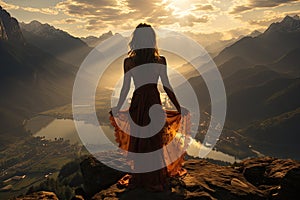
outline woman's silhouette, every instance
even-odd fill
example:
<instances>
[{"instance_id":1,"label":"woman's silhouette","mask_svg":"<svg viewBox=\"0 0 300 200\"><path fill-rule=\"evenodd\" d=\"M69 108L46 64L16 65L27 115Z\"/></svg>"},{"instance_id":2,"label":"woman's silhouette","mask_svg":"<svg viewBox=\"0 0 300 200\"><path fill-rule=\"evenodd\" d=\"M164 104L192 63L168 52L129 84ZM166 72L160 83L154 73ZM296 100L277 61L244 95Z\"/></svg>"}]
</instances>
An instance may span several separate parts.
<instances>
[{"instance_id":1,"label":"woman's silhouette","mask_svg":"<svg viewBox=\"0 0 300 200\"><path fill-rule=\"evenodd\" d=\"M127 57L124 61L124 79L119 101L116 107L112 108L112 112L115 117L111 116L110 119L112 124L115 128L115 132L116 140L121 148L128 151L138 153L145 153L154 151L160 149L174 138L179 131L183 134L187 133L189 129L188 116L188 111L180 107L180 105L169 82L167 74L167 65L165 57L159 55L156 40L156 35L154 29L148 24L142 23L138 25L133 33L132 38L129 44L130 50ZM182 175L186 172L182 167L183 159L183 155L174 162L166 167L163 167L167 158L168 160L168 153L164 153L160 158L154 158L154 162L160 161L163 168L152 172L142 173L133 173L122 178L118 183L122 185L128 185L133 188L136 187L144 187L152 190L161 191L167 188L167 177ZM149 115L149 111L153 105L160 105L160 109L156 109L157 114L162 109L160 95L158 88L158 81L160 77L164 89L176 109L172 111L165 111L165 123L162 128L158 130L155 134L150 133L154 128L144 129L139 129L136 125L144 127L151 123ZM135 87L129 110L130 117L120 110L126 98L130 88L131 79L133 79ZM133 168L141 168L144 163L133 163ZM130 131L130 136L124 132L125 129Z\"/></svg>"}]
</instances>

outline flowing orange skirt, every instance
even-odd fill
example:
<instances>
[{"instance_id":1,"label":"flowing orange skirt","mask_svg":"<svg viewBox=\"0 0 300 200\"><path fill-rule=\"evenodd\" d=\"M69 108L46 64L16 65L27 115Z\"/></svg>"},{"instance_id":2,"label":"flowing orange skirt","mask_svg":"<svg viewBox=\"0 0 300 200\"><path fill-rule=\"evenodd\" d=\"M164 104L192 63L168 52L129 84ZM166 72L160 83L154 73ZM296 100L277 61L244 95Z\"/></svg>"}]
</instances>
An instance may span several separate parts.
<instances>
[{"instance_id":1,"label":"flowing orange skirt","mask_svg":"<svg viewBox=\"0 0 300 200\"><path fill-rule=\"evenodd\" d=\"M127 175L120 180L118 184L125 186L140 187L144 187L156 190L164 190L167 184L167 177L180 176L186 174L186 170L183 167L185 153L179 156L177 160L171 163L171 157L177 153L173 151L179 151L186 147L184 137L190 134L190 114L183 116L177 111L166 110L166 122L162 130L155 135L149 138L137 138L129 135L130 131L130 123L128 117L128 111L120 111L117 117L110 116L110 121L115 129L115 138L120 148L126 151L139 152L148 152L152 150L155 150L169 144L172 140L172 148L168 148L169 150L164 149L163 154L163 158L168 165L162 169L151 172Z\"/></svg>"}]
</instances>

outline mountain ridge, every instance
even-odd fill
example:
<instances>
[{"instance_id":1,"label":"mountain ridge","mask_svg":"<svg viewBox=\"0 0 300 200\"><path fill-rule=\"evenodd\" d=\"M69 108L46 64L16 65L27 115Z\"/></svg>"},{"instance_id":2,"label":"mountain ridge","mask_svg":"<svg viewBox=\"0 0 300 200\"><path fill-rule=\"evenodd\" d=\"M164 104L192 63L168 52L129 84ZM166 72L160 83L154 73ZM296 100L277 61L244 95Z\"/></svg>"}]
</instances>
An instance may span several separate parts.
<instances>
[{"instance_id":1,"label":"mountain ridge","mask_svg":"<svg viewBox=\"0 0 300 200\"><path fill-rule=\"evenodd\" d=\"M299 78L300 72L299 62L300 34L298 27L300 21L298 17L291 17L287 16L281 21L270 26L274 27L278 26L283 27L282 31L277 31L277 29L269 28L263 33L255 37L246 36L223 50L214 60L218 67L223 79L227 96L227 111L226 115L225 128L223 132L229 138L236 138L225 143L221 140L219 149L235 149L234 143L247 144L246 149L251 142L247 142L247 138L255 138L255 131L251 134L251 130L243 135L243 131L239 142L233 133L237 130L247 127L251 123L260 122L283 114L289 112L293 112L300 107L300 98L299 94L300 86ZM201 109L210 112L210 98L206 87L206 83L198 76L189 79L189 82L195 90ZM276 150L281 148L281 144L291 142L290 138L279 137L272 136L272 131L265 131L266 138L263 139L267 141L267 137L272 138L272 144L265 144L264 148L260 148L262 154L269 155L272 149L274 149L273 156L283 156L283 154ZM288 124L296 130L299 125L295 114L286 122L281 123ZM299 147L291 143L291 148L294 148L295 153L287 155L286 157L299 158ZM297 133L289 129L289 137L297 138ZM274 124L273 130L279 129L281 124ZM225 129L232 130L227 133ZM237 152L231 152L232 155ZM284 31L285 27L288 31ZM282 133L284 129L280 129Z\"/></svg>"},{"instance_id":2,"label":"mountain ridge","mask_svg":"<svg viewBox=\"0 0 300 200\"><path fill-rule=\"evenodd\" d=\"M292 16L287 15L281 22L272 23L269 27L264 33L275 32L299 32L300 30L300 20L298 15Z\"/></svg>"},{"instance_id":3,"label":"mountain ridge","mask_svg":"<svg viewBox=\"0 0 300 200\"><path fill-rule=\"evenodd\" d=\"M94 36L81 37L81 41L82 40L88 45L91 47L95 47L100 43L105 40L113 36L114 34L113 35L112 31L107 31L109 32L104 33L98 37Z\"/></svg>"},{"instance_id":4,"label":"mountain ridge","mask_svg":"<svg viewBox=\"0 0 300 200\"><path fill-rule=\"evenodd\" d=\"M280 22L275 23L271 24L267 30L263 33L256 37L252 37L248 36L241 39L230 46L226 48L215 57L214 60L218 66L222 64L230 59L235 56L239 56L250 60L255 63L260 64L269 64L279 57L283 56L291 50L299 47L300 41L300 36L299 32L300 20L288 16Z\"/></svg>"},{"instance_id":5,"label":"mountain ridge","mask_svg":"<svg viewBox=\"0 0 300 200\"><path fill-rule=\"evenodd\" d=\"M13 135L18 134L13 130L17 127L22 126L23 120L45 110L71 102L71 94L73 82L75 77L76 69L73 65L64 62L56 58L52 55L33 45L24 38L17 20L11 17L7 11L0 9L0 20L3 22L5 30L8 35L8 39L0 39L0 87L5 97L0 99L0 122L1 126L0 134L7 133ZM16 39L11 39L11 36L16 36ZM6 144L1 143L1 147Z\"/></svg>"},{"instance_id":6,"label":"mountain ridge","mask_svg":"<svg viewBox=\"0 0 300 200\"><path fill-rule=\"evenodd\" d=\"M0 40L5 41L15 42L19 43L24 44L25 42L22 32L20 31L20 27L17 20L13 17L5 10L0 6Z\"/></svg>"},{"instance_id":7,"label":"mountain ridge","mask_svg":"<svg viewBox=\"0 0 300 200\"><path fill-rule=\"evenodd\" d=\"M22 22L20 27L27 42L38 47L51 54L57 58L65 62L73 65L79 67L85 58L92 49L84 42L79 38L71 35L65 31L56 28L48 24L43 24L38 21L34 20L27 24L23 23Z\"/></svg>"}]
</instances>

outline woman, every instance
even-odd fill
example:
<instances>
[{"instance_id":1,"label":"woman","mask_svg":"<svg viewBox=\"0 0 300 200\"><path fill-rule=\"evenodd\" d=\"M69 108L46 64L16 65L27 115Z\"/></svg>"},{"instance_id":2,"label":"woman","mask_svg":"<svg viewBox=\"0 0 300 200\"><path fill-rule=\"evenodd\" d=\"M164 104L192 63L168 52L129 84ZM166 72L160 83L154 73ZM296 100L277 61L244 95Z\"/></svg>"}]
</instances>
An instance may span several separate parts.
<instances>
[{"instance_id":1,"label":"woman","mask_svg":"<svg viewBox=\"0 0 300 200\"><path fill-rule=\"evenodd\" d=\"M166 59L159 55L156 43L156 35L154 29L148 24L142 23L138 25L133 33L131 42L129 44L130 50L127 57L124 61L124 79L119 101L116 107L112 108L112 112L115 117L111 116L110 119L112 124L115 128L116 141L119 143L119 147L127 151L138 153L146 153L156 151L171 142L175 137L178 131L185 135L189 130L189 125L188 111L180 106L171 86L167 74L167 66ZM183 160L183 155L174 162L166 167L152 172L142 173L134 173L131 175L127 175L120 180L119 184L128 186L128 183L131 188L140 187L144 187L151 190L160 191L167 189L167 177L172 176L184 175L187 172L182 168ZM157 85L160 76L164 89L177 111L166 110L165 123L162 128L157 131L154 135L150 133L154 128L144 129L135 128L136 126L145 127L151 123L149 115L149 111L153 105L159 105L162 111L160 95ZM120 111L129 91L132 77L135 87L129 110L130 118L124 111ZM164 166L165 162L168 158L168 153L163 153L162 158L155 158ZM138 168L144 163L133 163L133 168ZM125 129L131 133L126 135ZM151 137L145 137L145 135L151 135ZM160 112L159 107L156 113Z\"/></svg>"}]
</instances>

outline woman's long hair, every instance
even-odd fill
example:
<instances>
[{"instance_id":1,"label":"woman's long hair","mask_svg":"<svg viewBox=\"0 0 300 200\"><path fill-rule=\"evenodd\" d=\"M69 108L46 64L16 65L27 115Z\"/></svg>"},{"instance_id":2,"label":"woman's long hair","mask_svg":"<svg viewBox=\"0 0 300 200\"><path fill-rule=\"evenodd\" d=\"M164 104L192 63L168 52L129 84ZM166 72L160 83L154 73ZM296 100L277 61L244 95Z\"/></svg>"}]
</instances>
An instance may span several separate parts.
<instances>
[{"instance_id":1,"label":"woman's long hair","mask_svg":"<svg viewBox=\"0 0 300 200\"><path fill-rule=\"evenodd\" d=\"M151 25L144 23L140 23L136 28L132 35L132 38L129 44L130 49L128 53L129 57L132 57L136 63L141 64L154 62L160 59L159 53L158 51L156 39L156 35L154 30L151 26Z\"/></svg>"}]
</instances>

